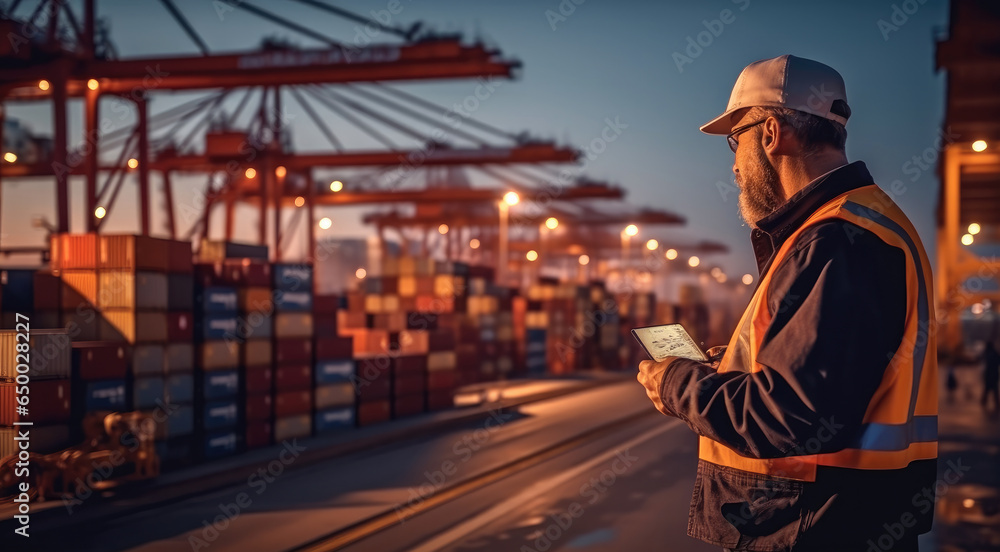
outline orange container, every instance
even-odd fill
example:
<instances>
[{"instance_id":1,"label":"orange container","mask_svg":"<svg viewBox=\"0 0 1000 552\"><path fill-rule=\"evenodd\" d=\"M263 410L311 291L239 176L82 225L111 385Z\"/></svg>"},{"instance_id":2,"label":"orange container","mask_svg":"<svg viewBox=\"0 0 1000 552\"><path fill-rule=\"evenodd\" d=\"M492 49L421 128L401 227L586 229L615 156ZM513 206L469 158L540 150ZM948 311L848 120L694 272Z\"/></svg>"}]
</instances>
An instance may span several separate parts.
<instances>
[{"instance_id":1,"label":"orange container","mask_svg":"<svg viewBox=\"0 0 1000 552\"><path fill-rule=\"evenodd\" d=\"M53 270L78 269L97 269L97 256L98 246L96 234L52 234L50 238L50 252L51 266Z\"/></svg>"}]
</instances>

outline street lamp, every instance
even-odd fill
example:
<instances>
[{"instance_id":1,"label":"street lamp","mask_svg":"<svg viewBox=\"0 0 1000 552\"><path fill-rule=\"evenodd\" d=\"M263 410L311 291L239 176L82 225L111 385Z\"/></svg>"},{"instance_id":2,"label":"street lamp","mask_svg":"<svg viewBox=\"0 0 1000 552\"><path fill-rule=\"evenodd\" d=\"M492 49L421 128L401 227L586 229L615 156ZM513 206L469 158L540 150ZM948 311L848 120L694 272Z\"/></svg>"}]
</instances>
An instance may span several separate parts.
<instances>
[{"instance_id":1,"label":"street lamp","mask_svg":"<svg viewBox=\"0 0 1000 552\"><path fill-rule=\"evenodd\" d=\"M558 227L559 223L558 219L554 217L550 217L545 221L545 225L549 230L553 230Z\"/></svg>"},{"instance_id":2,"label":"street lamp","mask_svg":"<svg viewBox=\"0 0 1000 552\"><path fill-rule=\"evenodd\" d=\"M968 246L973 244L974 240L974 236L971 234L966 234L962 236L961 241L962 244Z\"/></svg>"},{"instance_id":3,"label":"street lamp","mask_svg":"<svg viewBox=\"0 0 1000 552\"><path fill-rule=\"evenodd\" d=\"M646 248L651 251L655 251L659 246L659 242L655 239L649 239L646 244Z\"/></svg>"},{"instance_id":4,"label":"street lamp","mask_svg":"<svg viewBox=\"0 0 1000 552\"><path fill-rule=\"evenodd\" d=\"M689 266L693 268L698 266L700 264L700 260L698 256L693 256L689 258L688 262Z\"/></svg>"},{"instance_id":5,"label":"street lamp","mask_svg":"<svg viewBox=\"0 0 1000 552\"><path fill-rule=\"evenodd\" d=\"M332 220L328 217L324 217L318 223L320 228L324 230L328 229L332 227Z\"/></svg>"},{"instance_id":6,"label":"street lamp","mask_svg":"<svg viewBox=\"0 0 1000 552\"><path fill-rule=\"evenodd\" d=\"M529 261L536 261L538 258L538 253L534 250L529 250L526 254L526 259Z\"/></svg>"},{"instance_id":7,"label":"street lamp","mask_svg":"<svg viewBox=\"0 0 1000 552\"><path fill-rule=\"evenodd\" d=\"M448 233L449 231L449 226L443 223L439 225L438 230L439 234L444 235Z\"/></svg>"},{"instance_id":8,"label":"street lamp","mask_svg":"<svg viewBox=\"0 0 1000 552\"><path fill-rule=\"evenodd\" d=\"M981 228L980 224L976 223L971 223L968 227L968 233L972 235L976 235L981 232Z\"/></svg>"},{"instance_id":9,"label":"street lamp","mask_svg":"<svg viewBox=\"0 0 1000 552\"><path fill-rule=\"evenodd\" d=\"M977 152L981 152L987 150L987 142L983 140L977 140L973 142L972 147L973 151Z\"/></svg>"},{"instance_id":10,"label":"street lamp","mask_svg":"<svg viewBox=\"0 0 1000 552\"><path fill-rule=\"evenodd\" d=\"M665 254L666 259L671 260L675 260L678 256L678 251L675 249L671 248L666 251Z\"/></svg>"},{"instance_id":11,"label":"street lamp","mask_svg":"<svg viewBox=\"0 0 1000 552\"><path fill-rule=\"evenodd\" d=\"M621 233L622 247L622 270L624 274L626 265L628 264L630 252L630 238L638 234L639 228L634 224L630 224L625 227Z\"/></svg>"},{"instance_id":12,"label":"street lamp","mask_svg":"<svg viewBox=\"0 0 1000 552\"><path fill-rule=\"evenodd\" d=\"M499 235L497 273L497 282L501 283L506 281L506 277L508 250L508 227L509 211L510 207L516 205L519 201L519 197L516 192L510 191L505 194L499 204Z\"/></svg>"},{"instance_id":13,"label":"street lamp","mask_svg":"<svg viewBox=\"0 0 1000 552\"><path fill-rule=\"evenodd\" d=\"M340 180L336 180L330 183L330 190L333 192L338 192L342 190L343 188L343 184Z\"/></svg>"}]
</instances>

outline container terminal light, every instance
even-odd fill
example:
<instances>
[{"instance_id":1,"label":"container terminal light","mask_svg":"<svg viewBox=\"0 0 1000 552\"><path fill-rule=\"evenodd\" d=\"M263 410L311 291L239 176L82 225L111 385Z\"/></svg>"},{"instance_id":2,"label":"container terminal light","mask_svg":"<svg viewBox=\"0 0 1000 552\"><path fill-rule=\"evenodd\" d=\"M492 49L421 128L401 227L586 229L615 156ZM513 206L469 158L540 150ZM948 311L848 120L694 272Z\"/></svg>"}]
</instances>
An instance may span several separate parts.
<instances>
[{"instance_id":1,"label":"container terminal light","mask_svg":"<svg viewBox=\"0 0 1000 552\"><path fill-rule=\"evenodd\" d=\"M365 278L367 274L365 269L363 268L358 268L356 271L356 277L359 279L363 279Z\"/></svg>"},{"instance_id":2,"label":"container terminal light","mask_svg":"<svg viewBox=\"0 0 1000 552\"><path fill-rule=\"evenodd\" d=\"M287 171L286 167L282 166L278 166L275 170L275 174L277 178L283 178L287 175Z\"/></svg>"},{"instance_id":3,"label":"container terminal light","mask_svg":"<svg viewBox=\"0 0 1000 552\"><path fill-rule=\"evenodd\" d=\"M131 169L133 169L137 168L139 164L138 159L134 158L130 158L127 162L127 166Z\"/></svg>"},{"instance_id":4,"label":"container terminal light","mask_svg":"<svg viewBox=\"0 0 1000 552\"><path fill-rule=\"evenodd\" d=\"M553 230L557 228L559 224L559 220L554 217L550 217L545 221L545 225L548 229Z\"/></svg>"},{"instance_id":5,"label":"container terminal light","mask_svg":"<svg viewBox=\"0 0 1000 552\"><path fill-rule=\"evenodd\" d=\"M96 79L91 78L87 82L87 87L91 90L97 90L99 87L99 81Z\"/></svg>"},{"instance_id":6,"label":"container terminal light","mask_svg":"<svg viewBox=\"0 0 1000 552\"><path fill-rule=\"evenodd\" d=\"M245 174L246 178L251 179L255 178L256 174L256 170L255 169L251 167L246 169Z\"/></svg>"},{"instance_id":7,"label":"container terminal light","mask_svg":"<svg viewBox=\"0 0 1000 552\"><path fill-rule=\"evenodd\" d=\"M584 254L579 257L579 264L583 266L587 265L590 261L590 257L588 255Z\"/></svg>"},{"instance_id":8,"label":"container terminal light","mask_svg":"<svg viewBox=\"0 0 1000 552\"><path fill-rule=\"evenodd\" d=\"M45 91L49 90L50 86L50 85L49 81L43 79L38 82L38 88L43 91Z\"/></svg>"},{"instance_id":9,"label":"container terminal light","mask_svg":"<svg viewBox=\"0 0 1000 552\"><path fill-rule=\"evenodd\" d=\"M305 203L305 198L302 196L297 196L294 201L294 205L297 207L302 207Z\"/></svg>"},{"instance_id":10,"label":"container terminal light","mask_svg":"<svg viewBox=\"0 0 1000 552\"><path fill-rule=\"evenodd\" d=\"M13 163L17 161L17 156L15 153L11 152L6 152L3 156L4 160L10 163Z\"/></svg>"},{"instance_id":11,"label":"container terminal light","mask_svg":"<svg viewBox=\"0 0 1000 552\"><path fill-rule=\"evenodd\" d=\"M469 241L470 248L474 249L478 249L480 246L480 240L476 238L474 238Z\"/></svg>"},{"instance_id":12,"label":"container terminal light","mask_svg":"<svg viewBox=\"0 0 1000 552\"><path fill-rule=\"evenodd\" d=\"M625 231L626 235L630 236L634 236L638 234L638 227L634 224L629 224L625 229Z\"/></svg>"},{"instance_id":13,"label":"container terminal light","mask_svg":"<svg viewBox=\"0 0 1000 552\"><path fill-rule=\"evenodd\" d=\"M980 233L981 230L981 226L977 223L971 223L968 227L968 233L972 235L976 235Z\"/></svg>"},{"instance_id":14,"label":"container terminal light","mask_svg":"<svg viewBox=\"0 0 1000 552\"><path fill-rule=\"evenodd\" d=\"M962 236L961 241L962 244L968 246L973 244L974 240L974 236L971 234L966 234Z\"/></svg>"},{"instance_id":15,"label":"container terminal light","mask_svg":"<svg viewBox=\"0 0 1000 552\"><path fill-rule=\"evenodd\" d=\"M977 140L973 142L972 147L973 151L977 152L981 152L987 150L987 142L983 140Z\"/></svg>"},{"instance_id":16,"label":"container terminal light","mask_svg":"<svg viewBox=\"0 0 1000 552\"><path fill-rule=\"evenodd\" d=\"M529 250L526 254L526 259L529 261L533 261L537 260L538 256L538 253L534 250Z\"/></svg>"},{"instance_id":17,"label":"container terminal light","mask_svg":"<svg viewBox=\"0 0 1000 552\"><path fill-rule=\"evenodd\" d=\"M330 190L333 192L338 192L342 190L343 188L343 184L340 180L336 180L331 182L330 186Z\"/></svg>"},{"instance_id":18,"label":"container terminal light","mask_svg":"<svg viewBox=\"0 0 1000 552\"><path fill-rule=\"evenodd\" d=\"M95 209L95 217L99 219L103 219L106 216L107 212L105 208L101 206L100 206Z\"/></svg>"},{"instance_id":19,"label":"container terminal light","mask_svg":"<svg viewBox=\"0 0 1000 552\"><path fill-rule=\"evenodd\" d=\"M698 256L693 256L689 258L688 263L691 268L696 267L700 264L700 260Z\"/></svg>"},{"instance_id":20,"label":"container terminal light","mask_svg":"<svg viewBox=\"0 0 1000 552\"><path fill-rule=\"evenodd\" d=\"M323 217L319 222L319 227L324 230L326 230L332 227L332 220L328 217Z\"/></svg>"},{"instance_id":21,"label":"container terminal light","mask_svg":"<svg viewBox=\"0 0 1000 552\"><path fill-rule=\"evenodd\" d=\"M655 239L651 239L647 241L646 245L647 249L651 251L655 251L659 246L659 242Z\"/></svg>"},{"instance_id":22,"label":"container terminal light","mask_svg":"<svg viewBox=\"0 0 1000 552\"><path fill-rule=\"evenodd\" d=\"M742 280L743 284L747 285L751 285L753 283L754 279L752 275L748 273L743 275Z\"/></svg>"},{"instance_id":23,"label":"container terminal light","mask_svg":"<svg viewBox=\"0 0 1000 552\"><path fill-rule=\"evenodd\" d=\"M670 260L674 260L678 257L678 253L676 249L671 248L666 251L665 254L666 259Z\"/></svg>"},{"instance_id":24,"label":"container terminal light","mask_svg":"<svg viewBox=\"0 0 1000 552\"><path fill-rule=\"evenodd\" d=\"M449 226L443 223L439 225L438 230L439 234L443 235L447 234L449 230Z\"/></svg>"},{"instance_id":25,"label":"container terminal light","mask_svg":"<svg viewBox=\"0 0 1000 552\"><path fill-rule=\"evenodd\" d=\"M511 191L506 193L503 198L503 200L507 205L512 206L517 204L520 200L519 195L515 192Z\"/></svg>"}]
</instances>

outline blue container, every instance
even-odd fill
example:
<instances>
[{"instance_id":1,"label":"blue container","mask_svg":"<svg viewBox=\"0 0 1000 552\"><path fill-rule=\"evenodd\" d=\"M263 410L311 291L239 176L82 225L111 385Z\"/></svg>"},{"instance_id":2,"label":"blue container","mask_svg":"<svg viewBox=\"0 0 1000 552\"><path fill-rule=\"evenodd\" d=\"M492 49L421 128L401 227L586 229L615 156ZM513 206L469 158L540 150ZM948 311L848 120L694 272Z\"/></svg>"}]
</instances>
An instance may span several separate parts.
<instances>
[{"instance_id":1,"label":"blue container","mask_svg":"<svg viewBox=\"0 0 1000 552\"><path fill-rule=\"evenodd\" d=\"M165 401L165 385L163 377L143 377L141 378L136 378L133 383L132 406L135 409L147 409L154 408Z\"/></svg>"},{"instance_id":2,"label":"blue container","mask_svg":"<svg viewBox=\"0 0 1000 552\"><path fill-rule=\"evenodd\" d=\"M245 331L245 326L241 326L241 322L238 316L234 313L212 313L199 317L196 325L198 334L203 340L213 340L240 339Z\"/></svg>"},{"instance_id":3,"label":"blue container","mask_svg":"<svg viewBox=\"0 0 1000 552\"><path fill-rule=\"evenodd\" d=\"M330 360L318 361L315 366L314 374L315 382L319 385L349 381L351 381L356 372L356 362L352 359L345 359L341 360Z\"/></svg>"},{"instance_id":4,"label":"blue container","mask_svg":"<svg viewBox=\"0 0 1000 552\"><path fill-rule=\"evenodd\" d=\"M201 290L198 294L196 304L203 313L236 313L238 309L238 294L236 288L226 287L208 287Z\"/></svg>"},{"instance_id":5,"label":"blue container","mask_svg":"<svg viewBox=\"0 0 1000 552\"><path fill-rule=\"evenodd\" d=\"M188 403L193 401L194 379L192 374L174 374L166 377L166 402L172 404L179 404Z\"/></svg>"},{"instance_id":6,"label":"blue container","mask_svg":"<svg viewBox=\"0 0 1000 552\"><path fill-rule=\"evenodd\" d=\"M546 329L526 329L526 343L537 343L539 342L544 343L546 342Z\"/></svg>"},{"instance_id":7,"label":"blue container","mask_svg":"<svg viewBox=\"0 0 1000 552\"><path fill-rule=\"evenodd\" d=\"M274 285L275 289L285 291L304 291L311 292L313 288L313 266L304 264L274 264L273 269Z\"/></svg>"},{"instance_id":8,"label":"blue container","mask_svg":"<svg viewBox=\"0 0 1000 552\"><path fill-rule=\"evenodd\" d=\"M34 270L17 270L8 269L0 271L0 299L4 312L20 312L26 314L34 311Z\"/></svg>"},{"instance_id":9,"label":"blue container","mask_svg":"<svg viewBox=\"0 0 1000 552\"><path fill-rule=\"evenodd\" d=\"M346 407L317 412L314 417L314 426L316 433L319 433L341 429L352 428L355 426L355 413L353 407Z\"/></svg>"},{"instance_id":10,"label":"blue container","mask_svg":"<svg viewBox=\"0 0 1000 552\"><path fill-rule=\"evenodd\" d=\"M275 293L275 309L279 311L312 311L313 297L311 291L305 290L303 291L279 291Z\"/></svg>"},{"instance_id":11,"label":"blue container","mask_svg":"<svg viewBox=\"0 0 1000 552\"><path fill-rule=\"evenodd\" d=\"M85 410L88 412L100 410L120 410L126 408L126 384L124 380L103 380L99 381L87 382L85 389L84 402Z\"/></svg>"},{"instance_id":12,"label":"blue container","mask_svg":"<svg viewBox=\"0 0 1000 552\"><path fill-rule=\"evenodd\" d=\"M203 444L204 458L217 458L233 454L237 452L241 441L239 432L235 430L227 430L221 431L211 432L204 437Z\"/></svg>"},{"instance_id":13,"label":"blue container","mask_svg":"<svg viewBox=\"0 0 1000 552\"><path fill-rule=\"evenodd\" d=\"M207 402L204 406L202 425L203 429L218 429L236 426L239 422L240 416L239 401L232 399L227 400Z\"/></svg>"},{"instance_id":14,"label":"blue container","mask_svg":"<svg viewBox=\"0 0 1000 552\"><path fill-rule=\"evenodd\" d=\"M240 383L239 371L234 370L224 370L220 371L205 372L203 375L202 396L206 399L219 399L236 396L239 391Z\"/></svg>"},{"instance_id":15,"label":"blue container","mask_svg":"<svg viewBox=\"0 0 1000 552\"><path fill-rule=\"evenodd\" d=\"M183 405L172 405L166 410L167 416L165 422L167 426L167 437L170 438L191 435L194 430L194 408L189 404Z\"/></svg>"}]
</instances>

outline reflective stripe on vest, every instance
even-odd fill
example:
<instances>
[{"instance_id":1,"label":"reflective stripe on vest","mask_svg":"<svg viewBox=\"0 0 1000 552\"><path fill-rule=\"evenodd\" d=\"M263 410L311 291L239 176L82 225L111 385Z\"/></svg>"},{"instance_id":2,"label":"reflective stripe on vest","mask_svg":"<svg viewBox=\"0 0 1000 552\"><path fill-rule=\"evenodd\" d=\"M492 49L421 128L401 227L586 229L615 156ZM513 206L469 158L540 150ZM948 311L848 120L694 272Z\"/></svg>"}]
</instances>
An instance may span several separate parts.
<instances>
[{"instance_id":1,"label":"reflective stripe on vest","mask_svg":"<svg viewBox=\"0 0 1000 552\"><path fill-rule=\"evenodd\" d=\"M790 456L773 459L746 458L722 444L705 437L700 438L699 457L703 460L738 469L778 477L815 481L817 465L862 469L894 469L906 467L912 460L937 457L937 380L936 347L931 334L932 327L930 265L915 230L902 212L882 190L872 185L843 194L818 209L782 245L760 283L731 339L718 371L738 370L756 372L764 368L755 360L771 320L767 298L767 289L774 271L789 254L798 236L809 226L831 218L847 220L903 251L906 259L907 287L907 314L903 340L899 348L890 359L881 383L871 399L860 430L845 449L832 453L816 454L823 438L820 434L804 443Z\"/></svg>"}]
</instances>

